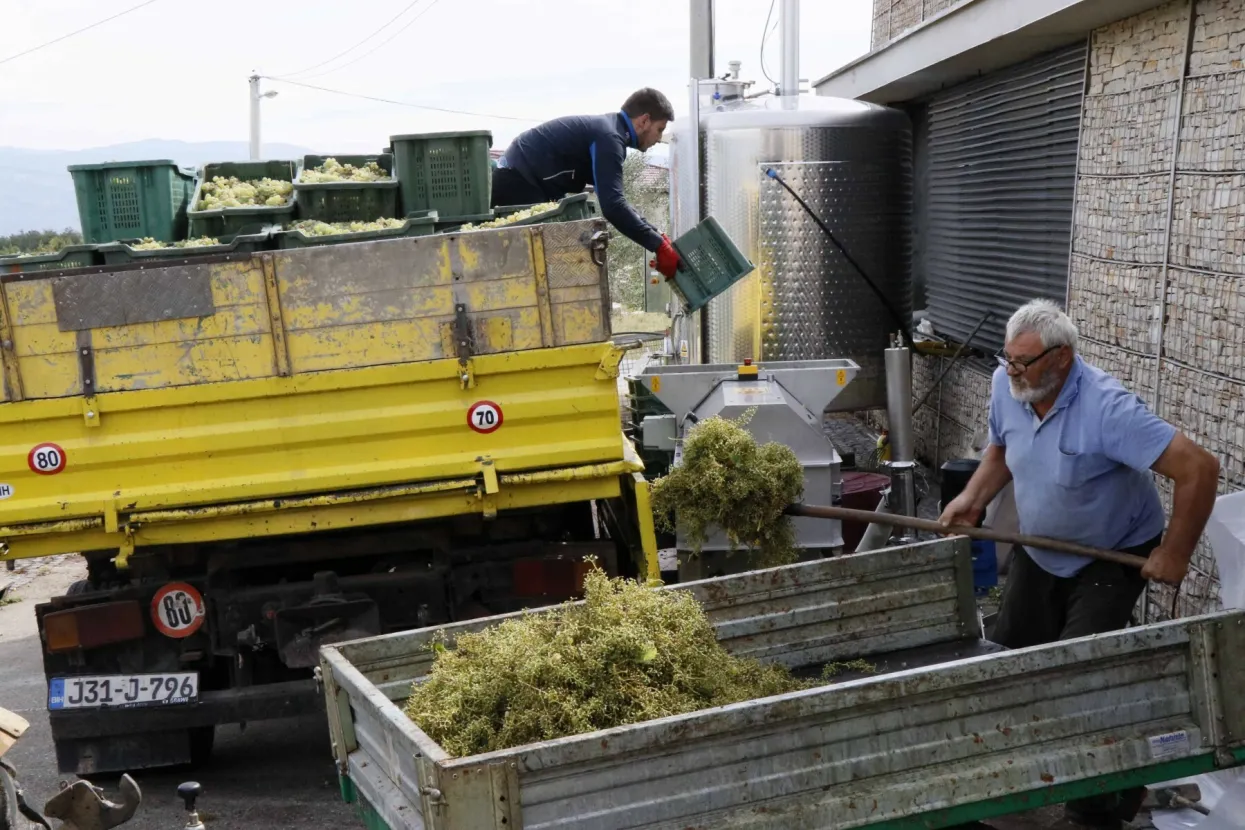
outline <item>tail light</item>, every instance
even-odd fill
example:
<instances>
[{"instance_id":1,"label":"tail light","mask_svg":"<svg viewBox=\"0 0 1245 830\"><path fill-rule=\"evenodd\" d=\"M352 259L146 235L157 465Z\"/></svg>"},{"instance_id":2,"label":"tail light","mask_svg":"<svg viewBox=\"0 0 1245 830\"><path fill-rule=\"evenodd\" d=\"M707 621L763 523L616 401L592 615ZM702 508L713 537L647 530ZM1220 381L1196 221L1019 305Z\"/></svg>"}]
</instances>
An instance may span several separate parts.
<instances>
[{"instance_id":1,"label":"tail light","mask_svg":"<svg viewBox=\"0 0 1245 830\"><path fill-rule=\"evenodd\" d=\"M137 601L129 600L90 605L49 613L43 616L43 630L46 650L51 653L94 648L110 644L143 638L144 634L142 606Z\"/></svg>"}]
</instances>

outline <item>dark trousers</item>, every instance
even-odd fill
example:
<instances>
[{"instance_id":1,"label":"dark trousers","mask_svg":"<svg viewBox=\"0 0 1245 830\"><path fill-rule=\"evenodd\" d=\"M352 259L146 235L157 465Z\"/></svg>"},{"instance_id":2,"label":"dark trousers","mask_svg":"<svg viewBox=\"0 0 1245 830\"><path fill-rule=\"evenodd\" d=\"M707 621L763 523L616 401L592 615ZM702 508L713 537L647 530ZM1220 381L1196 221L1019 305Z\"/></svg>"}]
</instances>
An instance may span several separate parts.
<instances>
[{"instance_id":1,"label":"dark trousers","mask_svg":"<svg viewBox=\"0 0 1245 830\"><path fill-rule=\"evenodd\" d=\"M526 205L536 204L548 201L541 189L531 184L516 171L509 168L497 168L492 173L491 207Z\"/></svg>"},{"instance_id":2,"label":"dark trousers","mask_svg":"<svg viewBox=\"0 0 1245 830\"><path fill-rule=\"evenodd\" d=\"M994 642L1009 648L1021 648L1118 630L1126 627L1145 584L1139 570L1128 566L1095 560L1074 576L1065 578L1051 575L1038 566L1022 547L1015 550L1004 592L1002 603L991 638ZM1069 802L1064 806L1070 818L1093 825L1110 826L1135 816L1144 793L1143 789L1107 794ZM1125 551L1144 557L1160 544L1161 536Z\"/></svg>"}]
</instances>

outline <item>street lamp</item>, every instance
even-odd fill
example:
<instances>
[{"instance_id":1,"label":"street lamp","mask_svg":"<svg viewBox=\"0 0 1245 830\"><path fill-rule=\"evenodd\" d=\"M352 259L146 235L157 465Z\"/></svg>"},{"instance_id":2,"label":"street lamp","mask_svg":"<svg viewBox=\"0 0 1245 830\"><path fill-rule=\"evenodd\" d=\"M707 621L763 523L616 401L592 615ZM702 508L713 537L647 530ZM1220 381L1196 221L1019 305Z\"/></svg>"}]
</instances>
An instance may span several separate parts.
<instances>
[{"instance_id":1,"label":"street lamp","mask_svg":"<svg viewBox=\"0 0 1245 830\"><path fill-rule=\"evenodd\" d=\"M272 98L278 95L277 91L260 92L260 83L261 75L253 74L249 77L250 95L250 136L249 155L251 160L257 160L261 158L260 145L261 141L260 114L260 101L264 98Z\"/></svg>"}]
</instances>

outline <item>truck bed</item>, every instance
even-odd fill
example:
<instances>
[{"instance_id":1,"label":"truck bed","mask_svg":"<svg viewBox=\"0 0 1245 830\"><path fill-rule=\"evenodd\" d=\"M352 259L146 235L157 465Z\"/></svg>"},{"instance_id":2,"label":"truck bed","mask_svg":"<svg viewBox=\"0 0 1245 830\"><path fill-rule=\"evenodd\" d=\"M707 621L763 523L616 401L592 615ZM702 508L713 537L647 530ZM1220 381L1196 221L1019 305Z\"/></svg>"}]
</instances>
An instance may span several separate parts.
<instances>
[{"instance_id":1,"label":"truck bed","mask_svg":"<svg viewBox=\"0 0 1245 830\"><path fill-rule=\"evenodd\" d=\"M621 437L616 375L623 352L609 343L609 304L601 221L582 221L346 245L172 261L159 265L0 275L0 427L0 559L104 549L121 552L121 565L135 548L303 533L613 497L642 466ZM494 422L472 426L467 415L478 405L492 407Z\"/></svg>"},{"instance_id":2,"label":"truck bed","mask_svg":"<svg viewBox=\"0 0 1245 830\"><path fill-rule=\"evenodd\" d=\"M774 830L875 826L940 827L1039 806L1089 793L1160 781L1245 761L1245 664L1245 613L1229 612L1009 652L983 645L973 597L968 539L950 539L686 584L663 590L690 590L703 603L723 643L731 652L800 668L861 656L889 672L746 703L461 759L448 756L401 713L411 681L428 671L430 629L362 640L321 649L321 671L344 797L357 800L370 827L464 830L676 828ZM493 618L442 629L450 635L495 623Z\"/></svg>"}]
</instances>

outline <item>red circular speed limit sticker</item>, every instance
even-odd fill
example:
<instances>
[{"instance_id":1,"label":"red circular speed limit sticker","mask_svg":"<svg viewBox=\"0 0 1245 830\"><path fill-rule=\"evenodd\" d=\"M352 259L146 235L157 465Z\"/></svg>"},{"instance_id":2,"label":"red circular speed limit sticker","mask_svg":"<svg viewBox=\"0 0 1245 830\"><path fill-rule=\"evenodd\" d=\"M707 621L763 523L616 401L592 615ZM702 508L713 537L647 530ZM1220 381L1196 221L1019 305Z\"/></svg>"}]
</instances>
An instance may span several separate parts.
<instances>
[{"instance_id":1,"label":"red circular speed limit sticker","mask_svg":"<svg viewBox=\"0 0 1245 830\"><path fill-rule=\"evenodd\" d=\"M174 582L162 586L153 597L151 607L152 620L158 630L169 638L185 638L196 632L203 624L205 617L205 608L203 598L196 588L186 583Z\"/></svg>"},{"instance_id":2,"label":"red circular speed limit sticker","mask_svg":"<svg viewBox=\"0 0 1245 830\"><path fill-rule=\"evenodd\" d=\"M469 408L467 419L469 427L477 433L488 434L494 432L503 425L503 415L501 407L496 403L489 401L478 401Z\"/></svg>"},{"instance_id":3,"label":"red circular speed limit sticker","mask_svg":"<svg viewBox=\"0 0 1245 830\"><path fill-rule=\"evenodd\" d=\"M57 474L65 469L67 460L65 452L60 446L54 443L42 443L31 449L28 455L28 467L37 474L48 475Z\"/></svg>"}]
</instances>

